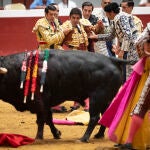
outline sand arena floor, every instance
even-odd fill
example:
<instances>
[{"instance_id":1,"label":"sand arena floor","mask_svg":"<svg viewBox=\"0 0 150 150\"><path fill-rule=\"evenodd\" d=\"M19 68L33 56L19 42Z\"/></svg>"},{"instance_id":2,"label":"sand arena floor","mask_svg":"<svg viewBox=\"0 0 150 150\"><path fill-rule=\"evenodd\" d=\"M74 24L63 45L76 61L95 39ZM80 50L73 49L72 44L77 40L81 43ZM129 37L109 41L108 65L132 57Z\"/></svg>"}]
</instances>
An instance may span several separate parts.
<instances>
[{"instance_id":1,"label":"sand arena floor","mask_svg":"<svg viewBox=\"0 0 150 150\"><path fill-rule=\"evenodd\" d=\"M99 127L97 125L91 136L90 141L89 143L81 143L77 141L84 133L87 126L75 125L71 126L63 125L56 125L56 127L60 130L62 134L61 139L58 140L54 139L50 131L48 126L45 126L44 131L44 140L38 140L33 143L33 144L21 146L17 148L15 148L4 146L0 146L0 150L12 150L16 149L23 150L112 150L113 148L114 143L107 139L107 136L103 139L93 139L94 134L98 131ZM36 125L36 118L35 114L32 114L28 112L19 112L15 110L13 106L0 100L0 133L9 133L20 134L33 138L35 138L37 126ZM69 112L65 113L54 113L54 118L65 118ZM67 107L68 111L69 109L72 104L72 102L66 102L63 104Z\"/></svg>"}]
</instances>

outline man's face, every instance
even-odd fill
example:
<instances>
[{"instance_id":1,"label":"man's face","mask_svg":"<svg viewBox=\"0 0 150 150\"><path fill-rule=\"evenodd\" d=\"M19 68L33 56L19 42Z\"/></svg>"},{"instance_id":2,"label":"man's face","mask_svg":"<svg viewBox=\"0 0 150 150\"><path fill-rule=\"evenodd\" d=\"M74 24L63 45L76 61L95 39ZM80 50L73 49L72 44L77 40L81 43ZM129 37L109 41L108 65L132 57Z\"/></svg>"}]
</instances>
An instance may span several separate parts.
<instances>
[{"instance_id":1,"label":"man's face","mask_svg":"<svg viewBox=\"0 0 150 150\"><path fill-rule=\"evenodd\" d=\"M104 7L112 2L112 0L102 0L101 5L102 8L104 8Z\"/></svg>"},{"instance_id":2,"label":"man's face","mask_svg":"<svg viewBox=\"0 0 150 150\"><path fill-rule=\"evenodd\" d=\"M121 5L122 11L127 13L130 14L131 14L133 7L129 7L127 3L128 2L122 2Z\"/></svg>"},{"instance_id":3,"label":"man's face","mask_svg":"<svg viewBox=\"0 0 150 150\"><path fill-rule=\"evenodd\" d=\"M58 5L54 5L56 8L56 13L55 17L58 18L59 14L59 9Z\"/></svg>"},{"instance_id":4,"label":"man's face","mask_svg":"<svg viewBox=\"0 0 150 150\"><path fill-rule=\"evenodd\" d=\"M47 14L45 15L48 21L53 22L56 16L56 11L49 10Z\"/></svg>"},{"instance_id":5,"label":"man's face","mask_svg":"<svg viewBox=\"0 0 150 150\"><path fill-rule=\"evenodd\" d=\"M114 13L112 12L106 12L106 17L107 15L108 19L113 20L114 18Z\"/></svg>"},{"instance_id":6,"label":"man's face","mask_svg":"<svg viewBox=\"0 0 150 150\"><path fill-rule=\"evenodd\" d=\"M47 0L43 0L43 4L46 4Z\"/></svg>"},{"instance_id":7,"label":"man's face","mask_svg":"<svg viewBox=\"0 0 150 150\"><path fill-rule=\"evenodd\" d=\"M62 0L63 3L66 4L68 3L68 0Z\"/></svg>"},{"instance_id":8,"label":"man's face","mask_svg":"<svg viewBox=\"0 0 150 150\"><path fill-rule=\"evenodd\" d=\"M75 14L74 14L70 16L70 20L73 27L76 27L77 24L79 24L80 16L81 15Z\"/></svg>"},{"instance_id":9,"label":"man's face","mask_svg":"<svg viewBox=\"0 0 150 150\"><path fill-rule=\"evenodd\" d=\"M145 42L144 43L144 49L145 53L150 55L150 40Z\"/></svg>"},{"instance_id":10,"label":"man's face","mask_svg":"<svg viewBox=\"0 0 150 150\"><path fill-rule=\"evenodd\" d=\"M92 13L92 6L84 6L82 10L82 14L85 19L89 19Z\"/></svg>"}]
</instances>

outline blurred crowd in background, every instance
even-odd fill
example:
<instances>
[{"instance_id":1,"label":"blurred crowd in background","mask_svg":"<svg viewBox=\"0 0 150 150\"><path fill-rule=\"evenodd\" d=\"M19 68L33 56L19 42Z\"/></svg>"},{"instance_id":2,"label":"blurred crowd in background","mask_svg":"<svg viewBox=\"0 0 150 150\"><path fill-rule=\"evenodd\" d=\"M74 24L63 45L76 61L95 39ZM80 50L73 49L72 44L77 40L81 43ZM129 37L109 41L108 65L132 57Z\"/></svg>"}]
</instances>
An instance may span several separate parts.
<instances>
[{"instance_id":1,"label":"blurred crowd in background","mask_svg":"<svg viewBox=\"0 0 150 150\"><path fill-rule=\"evenodd\" d=\"M26 6L24 7L27 9L33 8L31 7L32 3L47 3L45 4L55 3L59 4L59 5L64 7L65 6L69 8L73 6L81 7L83 2L86 0L79 0L81 1L77 0L78 1L72 0L0 0L0 9L4 9L6 5L14 3L21 3ZM135 6L150 6L150 0L135 0L134 3L135 1ZM101 0L92 0L92 2L95 8L96 7L100 7L99 5L101 2ZM113 0L113 2L121 3L120 2L122 1L120 0ZM61 6L60 9L62 8ZM48 2L45 2L46 1Z\"/></svg>"}]
</instances>

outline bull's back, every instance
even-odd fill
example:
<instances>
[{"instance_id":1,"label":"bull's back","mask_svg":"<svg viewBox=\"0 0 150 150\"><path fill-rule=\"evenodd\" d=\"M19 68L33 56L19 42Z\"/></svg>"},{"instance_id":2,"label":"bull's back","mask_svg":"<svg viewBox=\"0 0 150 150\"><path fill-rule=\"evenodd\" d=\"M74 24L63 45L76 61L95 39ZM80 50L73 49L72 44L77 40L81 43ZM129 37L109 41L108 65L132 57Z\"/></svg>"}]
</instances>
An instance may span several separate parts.
<instances>
[{"instance_id":1,"label":"bull's back","mask_svg":"<svg viewBox=\"0 0 150 150\"><path fill-rule=\"evenodd\" d=\"M119 71L116 66L112 64L111 60L103 55L88 52L76 51L68 51L50 50L49 52L48 67L46 75L46 80L44 85L44 89L46 93L58 99L74 98L85 97L89 96L89 94L98 89L104 89L104 87L110 87L117 88L120 80L120 75ZM4 57L3 66L8 69L8 73L5 75L0 75L0 98L18 107L23 104L24 94L24 90L20 88L21 67L24 56L24 53L12 55ZM40 56L39 59L41 65L44 58L44 52L40 52ZM37 87L40 87L40 78L37 83ZM41 77L40 71L38 77ZM41 67L39 66L39 71Z\"/></svg>"},{"instance_id":2,"label":"bull's back","mask_svg":"<svg viewBox=\"0 0 150 150\"><path fill-rule=\"evenodd\" d=\"M88 94L98 88L102 88L105 86L109 86L113 84L113 86L115 86L115 82L119 82L120 78L120 73L117 67L113 64L109 58L102 55L97 54L88 52L72 51L66 51L68 52L62 51L52 51L52 55L50 52L50 57L48 63L47 79L46 82L47 86L52 87L51 92L52 94L59 93L65 95L81 95Z\"/></svg>"}]
</instances>

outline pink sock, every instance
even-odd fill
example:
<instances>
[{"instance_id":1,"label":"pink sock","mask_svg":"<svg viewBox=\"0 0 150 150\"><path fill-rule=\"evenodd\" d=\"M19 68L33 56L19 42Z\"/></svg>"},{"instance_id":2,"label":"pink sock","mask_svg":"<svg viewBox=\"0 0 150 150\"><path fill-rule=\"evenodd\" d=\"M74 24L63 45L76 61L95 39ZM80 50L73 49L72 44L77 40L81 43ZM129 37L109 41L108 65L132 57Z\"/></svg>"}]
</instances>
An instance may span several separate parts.
<instances>
[{"instance_id":1,"label":"pink sock","mask_svg":"<svg viewBox=\"0 0 150 150\"><path fill-rule=\"evenodd\" d=\"M131 121L130 130L129 128L129 133L126 143L132 143L134 137L137 131L140 127L143 121L143 118L140 117L136 115L133 115Z\"/></svg>"},{"instance_id":2,"label":"pink sock","mask_svg":"<svg viewBox=\"0 0 150 150\"><path fill-rule=\"evenodd\" d=\"M74 101L74 106L73 104L74 107L79 106L79 103Z\"/></svg>"},{"instance_id":3,"label":"pink sock","mask_svg":"<svg viewBox=\"0 0 150 150\"><path fill-rule=\"evenodd\" d=\"M60 109L60 107L61 106L57 105L51 108L55 109Z\"/></svg>"},{"instance_id":4,"label":"pink sock","mask_svg":"<svg viewBox=\"0 0 150 150\"><path fill-rule=\"evenodd\" d=\"M84 100L85 104L84 110L85 109L87 109L88 111L89 107L89 98L88 98Z\"/></svg>"}]
</instances>

